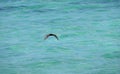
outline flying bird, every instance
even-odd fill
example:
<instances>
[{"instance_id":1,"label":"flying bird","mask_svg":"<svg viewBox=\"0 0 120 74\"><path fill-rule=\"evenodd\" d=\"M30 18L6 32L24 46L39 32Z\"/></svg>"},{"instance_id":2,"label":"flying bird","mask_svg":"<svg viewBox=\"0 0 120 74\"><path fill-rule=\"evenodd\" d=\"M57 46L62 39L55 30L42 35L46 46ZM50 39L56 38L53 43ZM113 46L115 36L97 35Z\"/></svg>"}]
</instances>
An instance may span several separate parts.
<instances>
[{"instance_id":1,"label":"flying bird","mask_svg":"<svg viewBox=\"0 0 120 74\"><path fill-rule=\"evenodd\" d=\"M47 34L44 39L45 41L49 36L53 36L58 40L59 40L57 36L58 35L52 34Z\"/></svg>"}]
</instances>

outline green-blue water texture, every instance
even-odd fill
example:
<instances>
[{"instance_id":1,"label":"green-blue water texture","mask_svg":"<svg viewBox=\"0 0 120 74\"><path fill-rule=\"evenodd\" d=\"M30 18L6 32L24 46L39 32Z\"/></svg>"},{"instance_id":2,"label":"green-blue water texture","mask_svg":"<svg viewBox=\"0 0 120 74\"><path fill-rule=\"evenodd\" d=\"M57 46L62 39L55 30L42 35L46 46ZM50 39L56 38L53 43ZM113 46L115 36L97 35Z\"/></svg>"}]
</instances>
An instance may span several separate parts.
<instances>
[{"instance_id":1,"label":"green-blue water texture","mask_svg":"<svg viewBox=\"0 0 120 74\"><path fill-rule=\"evenodd\" d=\"M0 0L0 74L120 74L120 0ZM54 37L50 37L46 40L44 40L45 35L50 33L54 33L60 38L57 41Z\"/></svg>"}]
</instances>

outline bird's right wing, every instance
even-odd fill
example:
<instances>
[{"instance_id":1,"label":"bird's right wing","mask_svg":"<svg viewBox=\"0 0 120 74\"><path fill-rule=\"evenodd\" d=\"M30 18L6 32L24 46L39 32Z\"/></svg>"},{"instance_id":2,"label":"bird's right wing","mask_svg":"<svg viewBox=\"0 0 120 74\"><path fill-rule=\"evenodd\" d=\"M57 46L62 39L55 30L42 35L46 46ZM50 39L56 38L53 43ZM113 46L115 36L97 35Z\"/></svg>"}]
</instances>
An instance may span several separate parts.
<instances>
[{"instance_id":1,"label":"bird's right wing","mask_svg":"<svg viewBox=\"0 0 120 74\"><path fill-rule=\"evenodd\" d=\"M56 36L58 35L54 35L54 37L58 40L60 39Z\"/></svg>"}]
</instances>

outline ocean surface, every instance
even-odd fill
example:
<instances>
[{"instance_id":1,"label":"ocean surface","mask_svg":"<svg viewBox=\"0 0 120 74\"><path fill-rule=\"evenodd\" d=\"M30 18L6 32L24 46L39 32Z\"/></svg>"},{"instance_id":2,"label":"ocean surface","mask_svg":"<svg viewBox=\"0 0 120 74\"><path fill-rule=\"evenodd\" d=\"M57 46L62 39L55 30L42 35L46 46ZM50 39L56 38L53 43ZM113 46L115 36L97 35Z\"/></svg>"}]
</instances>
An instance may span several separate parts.
<instances>
[{"instance_id":1,"label":"ocean surface","mask_svg":"<svg viewBox=\"0 0 120 74\"><path fill-rule=\"evenodd\" d=\"M120 74L120 0L0 0L0 74ZM60 38L57 41L54 37L50 37L46 40L44 40L45 35L50 33L54 33Z\"/></svg>"}]
</instances>

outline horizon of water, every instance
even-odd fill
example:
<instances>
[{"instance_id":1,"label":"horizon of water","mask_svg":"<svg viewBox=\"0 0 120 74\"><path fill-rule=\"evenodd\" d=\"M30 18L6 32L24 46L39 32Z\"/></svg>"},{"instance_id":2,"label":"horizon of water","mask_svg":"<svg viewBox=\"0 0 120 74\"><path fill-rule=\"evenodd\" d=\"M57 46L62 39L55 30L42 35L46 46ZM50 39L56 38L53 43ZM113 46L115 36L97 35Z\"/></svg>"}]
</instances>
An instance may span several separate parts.
<instances>
[{"instance_id":1,"label":"horizon of water","mask_svg":"<svg viewBox=\"0 0 120 74\"><path fill-rule=\"evenodd\" d=\"M119 74L120 72L120 28L120 13L119 15L120 9L120 0L64 0L0 0L0 74ZM46 40L44 40L45 35L50 33L54 33L60 38L57 41L54 37L50 37Z\"/></svg>"}]
</instances>

